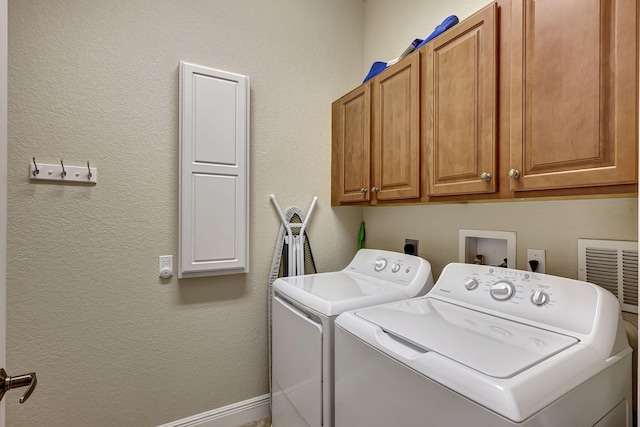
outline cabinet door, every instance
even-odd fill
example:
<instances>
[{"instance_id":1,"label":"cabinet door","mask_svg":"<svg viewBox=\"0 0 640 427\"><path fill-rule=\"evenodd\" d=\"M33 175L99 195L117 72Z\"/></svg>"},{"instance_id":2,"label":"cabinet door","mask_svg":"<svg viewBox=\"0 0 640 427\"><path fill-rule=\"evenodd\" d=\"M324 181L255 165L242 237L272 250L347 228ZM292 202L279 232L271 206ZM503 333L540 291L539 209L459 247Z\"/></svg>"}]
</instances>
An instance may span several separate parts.
<instances>
[{"instance_id":1,"label":"cabinet door","mask_svg":"<svg viewBox=\"0 0 640 427\"><path fill-rule=\"evenodd\" d=\"M637 0L517 0L512 4L512 34L511 87L512 101L510 163L510 190L552 189L630 183L637 182Z\"/></svg>"},{"instance_id":2,"label":"cabinet door","mask_svg":"<svg viewBox=\"0 0 640 427\"><path fill-rule=\"evenodd\" d=\"M419 101L420 97L419 82L420 52L411 55L388 69L373 79L374 121L373 150L373 174L372 201L378 201L420 198L420 118Z\"/></svg>"},{"instance_id":3,"label":"cabinet door","mask_svg":"<svg viewBox=\"0 0 640 427\"><path fill-rule=\"evenodd\" d=\"M496 155L497 145L496 118L497 110L496 49L497 37L496 16L497 4L491 4L427 44L423 70L423 118L425 125L425 144L427 155L428 195L442 195L484 193L496 192Z\"/></svg>"},{"instance_id":4,"label":"cabinet door","mask_svg":"<svg viewBox=\"0 0 640 427\"><path fill-rule=\"evenodd\" d=\"M370 200L369 184L370 176L370 143L371 115L371 96L370 83L363 85L336 101L332 105L332 205L353 202L365 202Z\"/></svg>"},{"instance_id":5,"label":"cabinet door","mask_svg":"<svg viewBox=\"0 0 640 427\"><path fill-rule=\"evenodd\" d=\"M249 77L216 69L180 62L180 118L179 249L179 278L247 273L249 266L249 161L249 98L250 94Z\"/></svg>"}]
</instances>

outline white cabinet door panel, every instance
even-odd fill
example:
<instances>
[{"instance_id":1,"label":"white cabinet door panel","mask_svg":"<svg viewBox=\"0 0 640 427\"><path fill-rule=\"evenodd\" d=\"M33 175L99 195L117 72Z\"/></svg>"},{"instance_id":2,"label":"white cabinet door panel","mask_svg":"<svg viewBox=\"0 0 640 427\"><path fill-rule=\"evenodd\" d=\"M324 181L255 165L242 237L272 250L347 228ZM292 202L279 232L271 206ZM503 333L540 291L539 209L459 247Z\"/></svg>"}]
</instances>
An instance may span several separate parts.
<instances>
[{"instance_id":1,"label":"white cabinet door panel","mask_svg":"<svg viewBox=\"0 0 640 427\"><path fill-rule=\"evenodd\" d=\"M243 225L237 223L237 218L242 216L238 209L242 207L236 199L237 177L217 175L193 174L193 182L194 206L192 210L194 216L191 220L193 227L192 233L194 238L192 248L185 248L186 252L193 250L192 258L195 263L216 262L229 262L237 261L243 255L237 253L238 246L236 239L238 232L238 227ZM213 194L217 195L215 199L209 196Z\"/></svg>"},{"instance_id":2,"label":"white cabinet door panel","mask_svg":"<svg viewBox=\"0 0 640 427\"><path fill-rule=\"evenodd\" d=\"M244 273L248 272L248 211L249 87L249 77L181 62L180 73L180 174L179 278Z\"/></svg>"},{"instance_id":3,"label":"white cabinet door panel","mask_svg":"<svg viewBox=\"0 0 640 427\"><path fill-rule=\"evenodd\" d=\"M231 82L223 79L194 74L193 78L194 98L194 110L195 116L193 122L194 140L195 146L193 162L206 163L236 166L237 152L239 148L236 130L237 90L237 82Z\"/></svg>"}]
</instances>

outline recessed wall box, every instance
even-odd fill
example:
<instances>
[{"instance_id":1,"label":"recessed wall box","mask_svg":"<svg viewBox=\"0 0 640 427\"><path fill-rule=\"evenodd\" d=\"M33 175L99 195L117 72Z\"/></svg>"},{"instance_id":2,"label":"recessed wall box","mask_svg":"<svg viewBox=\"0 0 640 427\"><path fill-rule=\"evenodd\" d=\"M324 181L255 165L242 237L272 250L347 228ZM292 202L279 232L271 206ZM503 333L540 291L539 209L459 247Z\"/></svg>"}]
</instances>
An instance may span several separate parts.
<instances>
[{"instance_id":1,"label":"recessed wall box","mask_svg":"<svg viewBox=\"0 0 640 427\"><path fill-rule=\"evenodd\" d=\"M506 258L506 267L516 269L516 233L507 231L481 230L459 229L459 262L468 263L475 263L477 259L481 259L483 264L498 266L504 266Z\"/></svg>"}]
</instances>

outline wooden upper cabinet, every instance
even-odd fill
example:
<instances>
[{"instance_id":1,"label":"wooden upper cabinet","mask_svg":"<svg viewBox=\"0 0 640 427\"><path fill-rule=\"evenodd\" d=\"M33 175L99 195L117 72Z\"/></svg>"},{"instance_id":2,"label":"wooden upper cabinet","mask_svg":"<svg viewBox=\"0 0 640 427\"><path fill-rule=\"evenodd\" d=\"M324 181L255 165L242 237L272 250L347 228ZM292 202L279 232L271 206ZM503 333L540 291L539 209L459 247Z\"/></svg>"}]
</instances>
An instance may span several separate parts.
<instances>
[{"instance_id":1,"label":"wooden upper cabinet","mask_svg":"<svg viewBox=\"0 0 640 427\"><path fill-rule=\"evenodd\" d=\"M428 177L428 195L451 195L481 193L492 193L496 191L497 113L497 18L497 6L495 2L458 24L428 44L424 57L422 94L425 145L426 149L426 173Z\"/></svg>"},{"instance_id":2,"label":"wooden upper cabinet","mask_svg":"<svg viewBox=\"0 0 640 427\"><path fill-rule=\"evenodd\" d=\"M637 80L637 0L517 0L512 3L510 155L509 163L510 175L520 177L508 180L513 191L597 186L637 182Z\"/></svg>"},{"instance_id":3,"label":"wooden upper cabinet","mask_svg":"<svg viewBox=\"0 0 640 427\"><path fill-rule=\"evenodd\" d=\"M420 128L420 52L415 52L372 79L372 96L374 108L373 122L372 161L373 169L371 190L373 203L380 201L419 199L421 195L420 182L421 171Z\"/></svg>"},{"instance_id":4,"label":"wooden upper cabinet","mask_svg":"<svg viewBox=\"0 0 640 427\"><path fill-rule=\"evenodd\" d=\"M367 202L370 200L370 172L371 98L370 83L366 83L336 101L332 105L332 205L338 205L342 203Z\"/></svg>"}]
</instances>

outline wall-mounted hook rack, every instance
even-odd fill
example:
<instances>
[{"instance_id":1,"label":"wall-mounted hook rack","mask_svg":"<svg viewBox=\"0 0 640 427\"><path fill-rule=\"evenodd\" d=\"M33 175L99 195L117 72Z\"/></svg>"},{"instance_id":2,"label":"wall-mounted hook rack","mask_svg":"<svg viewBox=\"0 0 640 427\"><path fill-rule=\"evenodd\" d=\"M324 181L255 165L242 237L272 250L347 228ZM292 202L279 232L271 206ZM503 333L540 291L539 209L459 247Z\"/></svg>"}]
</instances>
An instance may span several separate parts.
<instances>
[{"instance_id":1,"label":"wall-mounted hook rack","mask_svg":"<svg viewBox=\"0 0 640 427\"><path fill-rule=\"evenodd\" d=\"M34 156L32 161L29 165L29 177L31 181L46 181L69 182L80 184L96 185L97 181L97 168L91 167L88 160L86 166L69 166L64 164L64 160L60 159L60 164L45 164L37 163L36 159Z\"/></svg>"}]
</instances>

